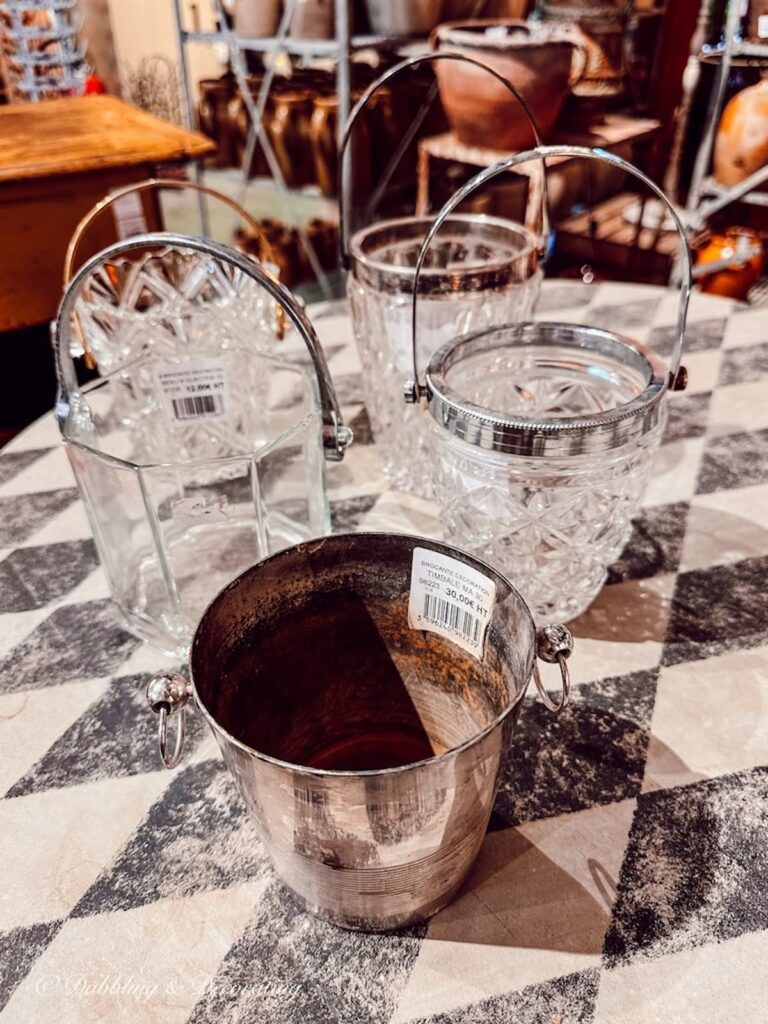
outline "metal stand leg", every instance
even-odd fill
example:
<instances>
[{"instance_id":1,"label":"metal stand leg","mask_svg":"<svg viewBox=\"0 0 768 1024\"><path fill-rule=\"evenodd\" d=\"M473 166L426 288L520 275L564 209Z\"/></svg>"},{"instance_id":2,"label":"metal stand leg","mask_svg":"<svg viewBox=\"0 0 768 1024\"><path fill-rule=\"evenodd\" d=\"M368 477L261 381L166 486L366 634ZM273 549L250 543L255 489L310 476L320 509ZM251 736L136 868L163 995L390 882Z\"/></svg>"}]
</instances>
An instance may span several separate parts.
<instances>
[{"instance_id":1,"label":"metal stand leg","mask_svg":"<svg viewBox=\"0 0 768 1024\"><path fill-rule=\"evenodd\" d=\"M222 26L222 33L228 45L234 73L251 121L251 128L260 142L271 174L281 194L283 208L288 204L288 187L264 127L263 115L274 74L274 65L270 66L261 85L258 102L255 103L247 81L247 70L242 50L238 45L236 37L226 24L221 0L214 0L215 10ZM330 299L333 295L331 285L320 263L315 249L302 226L297 226L297 231L313 271L324 294ZM293 15L297 5L297 0L286 1L276 36L276 45L273 54L279 53L284 44ZM244 164L243 173L246 186L249 176L250 164ZM248 157L248 145L244 156Z\"/></svg>"},{"instance_id":2,"label":"metal stand leg","mask_svg":"<svg viewBox=\"0 0 768 1024\"><path fill-rule=\"evenodd\" d=\"M195 107L191 91L189 71L183 34L183 23L180 5L181 0L174 0L173 8L176 24L179 53L180 74L182 82L182 95L185 123L189 129L197 129ZM210 238L210 221L208 209L207 198L204 193L197 193L201 232L201 236ZM199 184L203 184L204 173L202 160L194 160L194 173L195 181Z\"/></svg>"}]
</instances>

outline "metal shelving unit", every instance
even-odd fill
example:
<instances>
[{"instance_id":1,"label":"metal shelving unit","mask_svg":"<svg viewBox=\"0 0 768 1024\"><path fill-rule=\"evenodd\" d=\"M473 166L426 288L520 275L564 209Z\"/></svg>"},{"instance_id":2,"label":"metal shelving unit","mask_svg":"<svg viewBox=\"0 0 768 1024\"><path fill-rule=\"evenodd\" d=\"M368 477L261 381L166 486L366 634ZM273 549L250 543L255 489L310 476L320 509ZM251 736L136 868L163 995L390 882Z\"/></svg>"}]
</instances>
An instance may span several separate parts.
<instances>
[{"instance_id":1,"label":"metal shelving unit","mask_svg":"<svg viewBox=\"0 0 768 1024\"><path fill-rule=\"evenodd\" d=\"M195 106L186 50L188 44L227 44L230 62L250 120L250 124L243 160L242 177L244 194L250 181L249 172L257 143L261 146L273 181L285 200L296 191L287 185L264 125L264 114L275 74L274 61L267 67L257 97L250 91L245 54L249 52L305 58L333 59L337 61L337 92L339 100L339 142L351 108L351 57L354 52L365 49L396 49L419 40L412 37L351 34L352 15L351 0L335 0L335 16L336 34L334 39L307 39L290 37L289 30L298 0L286 0L275 38L247 38L239 36L228 24L221 0L213 0L213 7L219 30L211 32L191 30L185 26L180 0L174 0L186 118L188 127L197 127ZM332 298L333 291L312 244L302 226L297 227L301 241L316 277L325 295ZM201 205L204 229L207 225ZM199 178L202 169L198 166L197 173Z\"/></svg>"},{"instance_id":2,"label":"metal shelving unit","mask_svg":"<svg viewBox=\"0 0 768 1024\"><path fill-rule=\"evenodd\" d=\"M768 206L768 195L756 189L768 179L768 164L735 186L725 187L716 182L709 172L715 135L721 114L730 70L735 60L746 59L768 63L768 44L741 41L738 37L743 11L741 0L729 0L723 45L717 48L701 49L698 60L716 60L718 65L713 94L705 127L695 161L686 208L686 220L690 229L700 229L712 215L736 200L762 206Z\"/></svg>"}]
</instances>

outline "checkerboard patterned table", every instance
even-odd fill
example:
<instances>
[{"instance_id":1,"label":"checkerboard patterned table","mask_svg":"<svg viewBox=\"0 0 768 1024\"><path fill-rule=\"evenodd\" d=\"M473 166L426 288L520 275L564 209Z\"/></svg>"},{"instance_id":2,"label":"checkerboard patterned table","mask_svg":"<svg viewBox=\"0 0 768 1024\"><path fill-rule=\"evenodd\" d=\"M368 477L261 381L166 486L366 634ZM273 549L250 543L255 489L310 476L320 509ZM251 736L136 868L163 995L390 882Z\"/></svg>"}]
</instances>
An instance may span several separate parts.
<instances>
[{"instance_id":1,"label":"checkerboard patterned table","mask_svg":"<svg viewBox=\"0 0 768 1024\"><path fill-rule=\"evenodd\" d=\"M346 933L306 915L277 883L210 736L196 715L181 768L161 770L143 684L165 661L122 629L112 610L81 505L51 416L28 430L0 456L0 1003L0 1024L43 1022L257 1022L261 1024L512 1024L744 1024L768 1020L768 424L768 315L705 296L694 297L688 333L689 391L672 397L668 434L632 540L594 605L574 623L573 702L557 720L532 699L527 702L505 769L486 844L462 896L429 923L392 936ZM385 489L371 440L348 321L337 313L318 322L340 395L358 438L344 463L328 471L336 528L396 529L433 535L437 528L431 505ZM657 288L547 284L538 315L610 326L668 353L675 298Z\"/></svg>"}]
</instances>

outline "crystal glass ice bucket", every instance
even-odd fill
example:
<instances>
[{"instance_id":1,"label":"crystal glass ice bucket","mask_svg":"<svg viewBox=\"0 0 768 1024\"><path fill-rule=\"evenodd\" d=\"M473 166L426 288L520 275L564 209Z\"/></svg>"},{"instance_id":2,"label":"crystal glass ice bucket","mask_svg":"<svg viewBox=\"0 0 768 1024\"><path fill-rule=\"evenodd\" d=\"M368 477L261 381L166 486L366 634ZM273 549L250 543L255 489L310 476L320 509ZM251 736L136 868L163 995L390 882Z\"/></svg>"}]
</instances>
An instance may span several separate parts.
<instances>
[{"instance_id":1,"label":"crystal glass ice bucket","mask_svg":"<svg viewBox=\"0 0 768 1024\"><path fill-rule=\"evenodd\" d=\"M432 497L432 477L426 421L419 409L402 410L402 382L410 364L410 322L416 260L433 218L429 216L413 216L375 223L348 237L349 174L345 173L345 152L357 119L376 91L407 70L439 61L456 61L472 64L496 78L520 103L531 124L532 139L540 141L538 130L516 88L498 73L478 60L454 53L438 53L406 60L389 70L366 89L347 122L340 152L342 256L348 273L347 290L355 338L360 355L366 404L385 475L397 489ZM538 298L541 283L539 238L522 225L501 217L455 213L444 222L419 279L419 355L424 365L444 342L479 329L528 319ZM410 140L405 138L400 156ZM397 163L397 153L389 167Z\"/></svg>"},{"instance_id":2,"label":"crystal glass ice bucket","mask_svg":"<svg viewBox=\"0 0 768 1024\"><path fill-rule=\"evenodd\" d=\"M680 363L691 280L691 259L681 222L661 190L631 164L606 152L566 146L545 146L511 157L477 175L444 206L426 238L417 262L417 282L431 241L461 201L496 174L533 158L566 156L605 161L639 178L666 204L680 234L683 281L676 328L676 344L668 367L643 344L608 331L583 325L542 322L499 326L451 341L432 357L423 383L419 382L416 306L420 288L415 287L413 318L413 380L406 383L406 400L414 403L424 397L430 420L431 451L436 462L435 490L446 539L481 557L513 577L538 621L571 619L587 607L602 588L609 566L629 540L632 518L640 505L665 423L667 390L684 388L687 377Z\"/></svg>"},{"instance_id":3,"label":"crystal glass ice bucket","mask_svg":"<svg viewBox=\"0 0 768 1024\"><path fill-rule=\"evenodd\" d=\"M330 531L324 462L341 459L351 436L342 419L320 344L310 322L292 295L250 257L210 241L164 232L137 236L109 247L84 264L67 287L52 331L59 385L57 416L114 601L131 631L163 649L183 654L202 611L213 595L249 564L289 545ZM88 345L99 376L83 384L74 358ZM295 328L295 335L275 342L276 324L285 320ZM128 319L129 332L110 331L110 323ZM131 340L122 347L109 343L115 336Z\"/></svg>"},{"instance_id":4,"label":"crystal glass ice bucket","mask_svg":"<svg viewBox=\"0 0 768 1024\"><path fill-rule=\"evenodd\" d=\"M471 556L434 541L395 534L348 534L329 537L287 549L248 570L214 599L197 627L190 654L191 686L181 675L158 675L148 685L147 700L158 716L161 755L169 768L179 763L184 740L185 706L191 698L210 726L281 880L314 912L344 927L368 930L394 929L434 914L458 891L481 845L494 801L501 767L532 674L545 704L556 713L568 702L567 659L574 643L564 626L551 626L537 632L523 599L502 575ZM466 601L459 607L463 616L474 599L487 612L477 630L440 609L457 606L445 581L448 576ZM546 693L536 667L536 656L560 666L562 690L556 702Z\"/></svg>"}]
</instances>

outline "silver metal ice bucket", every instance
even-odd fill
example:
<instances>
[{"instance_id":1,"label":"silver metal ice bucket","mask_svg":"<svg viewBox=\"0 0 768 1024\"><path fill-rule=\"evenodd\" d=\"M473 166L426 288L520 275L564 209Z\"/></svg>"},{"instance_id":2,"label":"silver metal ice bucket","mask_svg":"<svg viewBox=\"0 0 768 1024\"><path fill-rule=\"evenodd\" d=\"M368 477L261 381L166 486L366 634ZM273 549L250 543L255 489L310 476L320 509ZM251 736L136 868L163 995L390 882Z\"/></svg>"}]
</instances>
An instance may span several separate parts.
<instances>
[{"instance_id":1,"label":"silver metal ice bucket","mask_svg":"<svg viewBox=\"0 0 768 1024\"><path fill-rule=\"evenodd\" d=\"M169 768L178 763L184 734L185 703L191 696L207 720L246 803L257 822L278 876L312 911L344 927L366 930L394 929L434 914L457 893L481 845L494 801L500 769L532 674L548 708L558 712L567 702L571 635L560 625L536 631L526 604L509 582L489 566L452 547L429 540L394 534L349 534L323 538L286 549L248 570L213 599L197 629L190 654L191 686L181 676L156 676L148 687L148 701L160 717L160 750ZM563 689L556 704L544 691L536 667L536 656L560 665ZM171 722L177 726L174 752L167 745Z\"/></svg>"}]
</instances>

